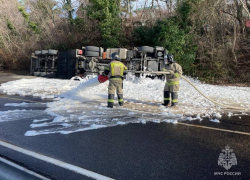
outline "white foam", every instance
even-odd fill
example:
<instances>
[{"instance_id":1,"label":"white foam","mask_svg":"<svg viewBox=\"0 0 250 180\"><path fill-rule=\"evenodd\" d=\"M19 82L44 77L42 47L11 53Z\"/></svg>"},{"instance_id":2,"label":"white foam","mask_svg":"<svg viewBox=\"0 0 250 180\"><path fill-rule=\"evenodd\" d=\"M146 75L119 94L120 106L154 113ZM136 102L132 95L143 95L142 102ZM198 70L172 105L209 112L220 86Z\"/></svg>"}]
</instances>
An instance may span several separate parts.
<instances>
[{"instance_id":1,"label":"white foam","mask_svg":"<svg viewBox=\"0 0 250 180\"><path fill-rule=\"evenodd\" d=\"M217 119L211 119L210 121L212 122L219 123L221 122Z\"/></svg>"},{"instance_id":2,"label":"white foam","mask_svg":"<svg viewBox=\"0 0 250 180\"><path fill-rule=\"evenodd\" d=\"M7 103L3 105L6 106L12 106L14 107L25 106L29 104L24 102L22 103Z\"/></svg>"},{"instance_id":3,"label":"white foam","mask_svg":"<svg viewBox=\"0 0 250 180\"><path fill-rule=\"evenodd\" d=\"M0 112L0 121L5 121L18 120L21 116L30 118L34 120L32 125L33 129L38 127L44 129L28 131L25 135L34 135L56 133L68 134L69 133L130 123L136 123L140 122L145 125L148 121L157 123L161 122L176 123L180 120L202 120L203 117L213 117L217 118L211 122L218 122L224 112L223 108L216 106L212 103L200 95L195 89L182 79L180 81L178 113L174 110L168 109L161 105L163 101L163 90L165 83L160 79L137 78L133 76L129 76L124 82L124 96L125 102L131 104L131 108L124 108L115 106L113 110L106 108L107 103L108 85L108 81L101 84L97 81L97 77L77 81L54 79L41 78L31 79L23 79L2 84L0 88L4 93L11 94L18 94L24 96L29 95L44 98L50 98L55 97L54 102L46 103L47 109L44 111L27 111L16 110L4 112ZM193 84L207 96L215 100L229 105L250 107L250 87L216 86L202 83L197 79L193 79L187 77ZM9 103L5 106L29 106L30 103ZM139 106L148 110L144 113L139 111L133 110L134 106ZM154 106L155 109L146 108L148 105ZM246 110L239 115L247 114ZM115 104L117 104L117 97L115 97ZM234 113L229 112L228 117ZM51 128L46 129L47 125ZM36 119L38 115L40 119ZM57 127L53 127L56 123Z\"/></svg>"},{"instance_id":4,"label":"white foam","mask_svg":"<svg viewBox=\"0 0 250 180\"><path fill-rule=\"evenodd\" d=\"M42 119L38 120L37 119L33 120L34 123L46 121L48 121L48 119Z\"/></svg>"}]
</instances>

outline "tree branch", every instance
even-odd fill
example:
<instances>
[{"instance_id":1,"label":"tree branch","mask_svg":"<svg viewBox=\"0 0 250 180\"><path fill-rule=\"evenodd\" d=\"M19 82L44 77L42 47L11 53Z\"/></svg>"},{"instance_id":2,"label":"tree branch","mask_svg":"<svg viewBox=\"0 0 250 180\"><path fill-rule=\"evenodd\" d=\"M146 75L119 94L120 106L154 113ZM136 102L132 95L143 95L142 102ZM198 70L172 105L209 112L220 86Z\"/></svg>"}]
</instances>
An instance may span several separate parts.
<instances>
[{"instance_id":1,"label":"tree branch","mask_svg":"<svg viewBox=\"0 0 250 180\"><path fill-rule=\"evenodd\" d=\"M249 20L250 18L250 14L248 9L245 3L241 0L239 1L242 3L243 7L247 13L248 15Z\"/></svg>"}]
</instances>

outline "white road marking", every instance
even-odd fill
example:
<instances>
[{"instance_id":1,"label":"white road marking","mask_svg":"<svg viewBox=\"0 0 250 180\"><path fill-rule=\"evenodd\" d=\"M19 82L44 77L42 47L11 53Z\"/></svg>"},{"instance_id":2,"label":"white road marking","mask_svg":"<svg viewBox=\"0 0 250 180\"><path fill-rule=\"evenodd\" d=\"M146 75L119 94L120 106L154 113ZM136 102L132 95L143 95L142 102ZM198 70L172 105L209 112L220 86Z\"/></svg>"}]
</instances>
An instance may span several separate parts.
<instances>
[{"instance_id":1,"label":"white road marking","mask_svg":"<svg viewBox=\"0 0 250 180\"><path fill-rule=\"evenodd\" d=\"M74 165L66 163L62 161L40 154L28 150L11 144L0 140L0 145L13 150L20 152L29 156L31 156L38 159L52 164L58 166L72 171L83 175L94 179L101 180L112 180L112 178L107 177L97 173L90 171L86 169L84 169Z\"/></svg>"},{"instance_id":2,"label":"white road marking","mask_svg":"<svg viewBox=\"0 0 250 180\"><path fill-rule=\"evenodd\" d=\"M179 124L182 125L196 127L201 128L214 130L228 132L233 133L246 135L250 135L250 133L238 131L229 130L225 129L216 128L205 126L190 124L178 122L177 125Z\"/></svg>"},{"instance_id":3,"label":"white road marking","mask_svg":"<svg viewBox=\"0 0 250 180\"><path fill-rule=\"evenodd\" d=\"M0 161L13 167L20 170L32 175L39 178L43 180L51 180L34 172L27 169L12 162L7 160L0 157Z\"/></svg>"},{"instance_id":4,"label":"white road marking","mask_svg":"<svg viewBox=\"0 0 250 180\"><path fill-rule=\"evenodd\" d=\"M22 99L14 98L2 96L0 96L0 98L3 98L16 100L23 101L24 103L24 101L28 102L39 103L44 103L42 102L34 101Z\"/></svg>"}]
</instances>

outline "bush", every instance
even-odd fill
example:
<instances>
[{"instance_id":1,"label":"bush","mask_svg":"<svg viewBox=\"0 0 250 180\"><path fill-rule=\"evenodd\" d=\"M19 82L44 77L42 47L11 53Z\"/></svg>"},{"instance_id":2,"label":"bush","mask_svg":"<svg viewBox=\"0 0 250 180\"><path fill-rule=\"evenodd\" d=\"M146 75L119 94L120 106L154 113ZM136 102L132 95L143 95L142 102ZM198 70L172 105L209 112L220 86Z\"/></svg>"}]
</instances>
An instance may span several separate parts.
<instances>
[{"instance_id":1,"label":"bush","mask_svg":"<svg viewBox=\"0 0 250 180\"><path fill-rule=\"evenodd\" d=\"M139 46L143 45L156 46L161 46L167 49L169 53L174 55L174 59L182 66L185 73L190 73L193 64L196 56L197 45L195 45L194 40L194 36L192 32L192 23L188 20L188 16L192 9L192 5L187 2L183 2L179 7L175 16L161 20L157 21L156 24L151 27L140 26L134 29L133 36L134 34L135 45Z\"/></svg>"}]
</instances>

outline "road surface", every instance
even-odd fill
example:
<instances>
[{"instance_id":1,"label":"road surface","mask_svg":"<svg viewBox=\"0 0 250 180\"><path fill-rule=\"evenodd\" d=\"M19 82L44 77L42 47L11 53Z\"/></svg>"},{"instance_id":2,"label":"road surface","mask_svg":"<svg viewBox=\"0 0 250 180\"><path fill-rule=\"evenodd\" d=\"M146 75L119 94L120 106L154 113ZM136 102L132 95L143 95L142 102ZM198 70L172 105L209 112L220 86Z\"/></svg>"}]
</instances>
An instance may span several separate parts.
<instances>
[{"instance_id":1,"label":"road surface","mask_svg":"<svg viewBox=\"0 0 250 180\"><path fill-rule=\"evenodd\" d=\"M16 120L0 122L0 157L19 165L50 179L57 180L72 180L93 179L89 177L110 178L124 180L158 180L167 179L180 180L184 179L188 180L213 179L250 179L250 116L232 117L221 117L221 123L215 123L208 120L198 121L183 121L176 124L166 123L135 123L67 134L48 134L28 137L23 135L29 130L35 116L27 117L20 117ZM51 101L32 97L10 96L2 93L0 96L0 113L17 109L34 110L40 116L46 108L45 106L36 106L37 103L45 103ZM217 165L221 153L225 155L226 151L229 155L228 160L234 161L234 165L230 166ZM19 107L3 106L8 103L21 103L24 102L31 104L27 107ZM236 160L236 164L231 153L235 153ZM38 119L42 117L36 117Z\"/></svg>"}]
</instances>

